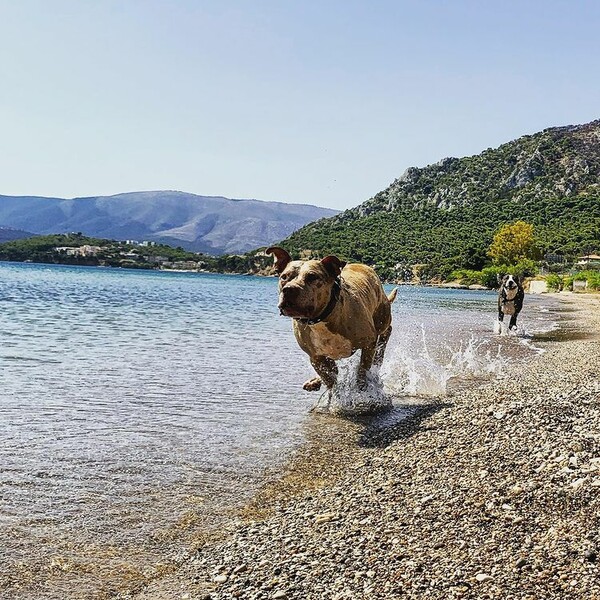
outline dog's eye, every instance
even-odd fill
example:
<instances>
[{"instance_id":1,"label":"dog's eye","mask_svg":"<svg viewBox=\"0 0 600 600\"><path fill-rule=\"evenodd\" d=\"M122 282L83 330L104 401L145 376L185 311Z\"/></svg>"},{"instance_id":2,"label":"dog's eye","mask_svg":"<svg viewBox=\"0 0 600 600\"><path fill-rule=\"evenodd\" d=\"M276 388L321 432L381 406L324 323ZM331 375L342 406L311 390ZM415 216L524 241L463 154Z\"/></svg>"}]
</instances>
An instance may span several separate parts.
<instances>
[{"instance_id":1,"label":"dog's eye","mask_svg":"<svg viewBox=\"0 0 600 600\"><path fill-rule=\"evenodd\" d=\"M318 278L318 276L316 274L312 273L308 273L304 278L306 283L311 283L317 280Z\"/></svg>"},{"instance_id":2,"label":"dog's eye","mask_svg":"<svg viewBox=\"0 0 600 600\"><path fill-rule=\"evenodd\" d=\"M288 280L288 276L287 274L283 274L280 276L280 280L282 281L286 281Z\"/></svg>"}]
</instances>

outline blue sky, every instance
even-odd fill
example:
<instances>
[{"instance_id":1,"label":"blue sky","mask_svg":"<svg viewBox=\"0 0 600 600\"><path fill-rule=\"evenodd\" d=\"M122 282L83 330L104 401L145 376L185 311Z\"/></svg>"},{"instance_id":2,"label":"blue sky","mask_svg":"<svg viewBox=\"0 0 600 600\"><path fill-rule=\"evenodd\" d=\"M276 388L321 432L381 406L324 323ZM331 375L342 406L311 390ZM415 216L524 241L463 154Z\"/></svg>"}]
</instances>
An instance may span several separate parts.
<instances>
[{"instance_id":1,"label":"blue sky","mask_svg":"<svg viewBox=\"0 0 600 600\"><path fill-rule=\"evenodd\" d=\"M337 208L354 207L388 185L409 166L423 166L446 156L465 156L550 126L580 123L600 118L600 1L420 1L102 0L0 0L0 194L63 196L70 197L155 189L175 189L208 195L310 203Z\"/></svg>"}]
</instances>

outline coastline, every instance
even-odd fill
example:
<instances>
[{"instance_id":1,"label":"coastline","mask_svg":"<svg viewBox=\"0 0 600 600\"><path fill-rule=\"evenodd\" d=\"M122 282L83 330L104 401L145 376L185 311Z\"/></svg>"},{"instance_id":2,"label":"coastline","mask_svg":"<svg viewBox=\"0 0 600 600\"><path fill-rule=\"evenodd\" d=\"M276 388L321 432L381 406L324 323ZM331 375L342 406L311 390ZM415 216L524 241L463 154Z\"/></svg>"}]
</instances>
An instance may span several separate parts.
<instances>
[{"instance_id":1,"label":"coastline","mask_svg":"<svg viewBox=\"0 0 600 600\"><path fill-rule=\"evenodd\" d=\"M502 378L468 389L458 389L439 399L408 407L412 415L397 422L315 418L305 445L278 478L265 485L255 499L211 537L173 573L150 583L144 590L116 596L138 600L243 598L247 599L444 598L600 598L600 536L598 529L600 470L600 297L588 295L559 295L570 322L543 343L546 351L528 362L512 365Z\"/></svg>"}]
</instances>

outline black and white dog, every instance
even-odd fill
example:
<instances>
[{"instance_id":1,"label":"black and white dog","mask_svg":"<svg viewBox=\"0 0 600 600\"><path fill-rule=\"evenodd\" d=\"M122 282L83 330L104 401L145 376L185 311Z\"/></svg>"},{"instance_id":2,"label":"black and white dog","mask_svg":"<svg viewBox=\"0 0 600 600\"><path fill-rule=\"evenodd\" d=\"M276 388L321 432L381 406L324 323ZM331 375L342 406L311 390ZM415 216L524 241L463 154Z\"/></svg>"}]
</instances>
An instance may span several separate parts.
<instances>
[{"instance_id":1,"label":"black and white dog","mask_svg":"<svg viewBox=\"0 0 600 600\"><path fill-rule=\"evenodd\" d=\"M522 284L522 278L508 274L502 277L498 274L498 282L500 286L498 300L498 318L500 323L502 323L506 314L510 316L509 330L516 329L517 318L523 306L524 294L524 290Z\"/></svg>"}]
</instances>

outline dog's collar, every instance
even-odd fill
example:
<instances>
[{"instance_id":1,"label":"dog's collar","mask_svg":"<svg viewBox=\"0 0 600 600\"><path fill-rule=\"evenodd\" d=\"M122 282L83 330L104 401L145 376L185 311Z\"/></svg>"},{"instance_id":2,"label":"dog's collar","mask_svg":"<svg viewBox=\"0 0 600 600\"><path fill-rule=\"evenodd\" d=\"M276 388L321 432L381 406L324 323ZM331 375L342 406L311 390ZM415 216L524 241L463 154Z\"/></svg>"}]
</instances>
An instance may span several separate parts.
<instances>
[{"instance_id":1,"label":"dog's collar","mask_svg":"<svg viewBox=\"0 0 600 600\"><path fill-rule=\"evenodd\" d=\"M341 290L341 278L339 277L335 279L329 302L323 311L318 317L310 319L304 318L296 318L295 320L300 323L307 325L313 325L324 321L333 311L338 301Z\"/></svg>"}]
</instances>

